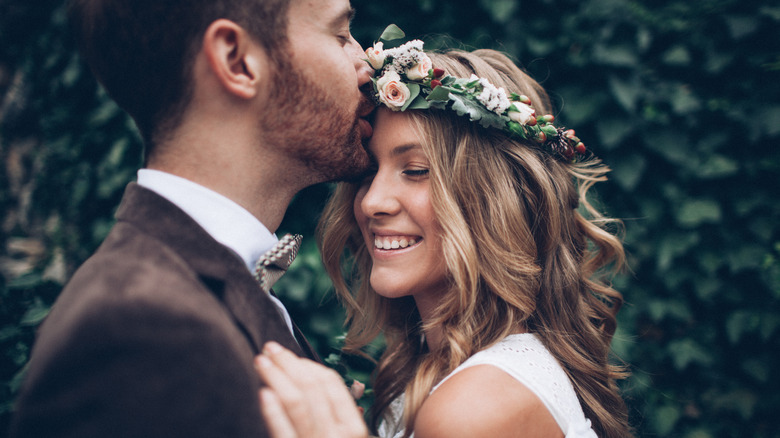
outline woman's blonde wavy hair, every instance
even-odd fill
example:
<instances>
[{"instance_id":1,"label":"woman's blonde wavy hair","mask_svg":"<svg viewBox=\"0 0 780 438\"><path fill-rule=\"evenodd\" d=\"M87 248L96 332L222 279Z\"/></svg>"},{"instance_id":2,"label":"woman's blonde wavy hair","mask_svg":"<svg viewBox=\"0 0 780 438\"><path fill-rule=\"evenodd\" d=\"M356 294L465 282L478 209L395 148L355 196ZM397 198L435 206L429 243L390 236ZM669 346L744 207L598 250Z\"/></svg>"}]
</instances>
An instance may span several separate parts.
<instances>
[{"instance_id":1,"label":"woman's blonde wavy hair","mask_svg":"<svg viewBox=\"0 0 780 438\"><path fill-rule=\"evenodd\" d=\"M531 144L510 139L504 133L484 129L451 111L407 111L421 134L422 147L430 162L431 202L441 229L441 239L452 292L443 298L434 319L426 324L443 328L442 348L430 353L422 339L423 327L412 298L387 299L375 293L368 282L372 262L352 212L358 184L340 183L326 208L319 226L320 250L338 295L347 308L349 329L344 350L357 352L384 332L387 347L378 364L374 383L375 399L371 414L374 431L393 398L406 393L405 422L407 436L412 433L417 412L435 384L470 356L523 327L537 335L566 371L597 434L602 437L622 437L630 434L626 408L615 381L625 376L624 368L609 363L610 343L616 328L616 314L623 302L621 294L610 286L604 276L625 263L622 243L613 233L619 222L602 216L585 198L593 183L604 180L609 169L597 159L575 164L565 163ZM529 95L538 113L551 114L549 99L541 87L504 55L490 49L471 52L453 51L442 54L430 53L435 66L454 76L468 77L473 73L510 92Z\"/></svg>"}]
</instances>

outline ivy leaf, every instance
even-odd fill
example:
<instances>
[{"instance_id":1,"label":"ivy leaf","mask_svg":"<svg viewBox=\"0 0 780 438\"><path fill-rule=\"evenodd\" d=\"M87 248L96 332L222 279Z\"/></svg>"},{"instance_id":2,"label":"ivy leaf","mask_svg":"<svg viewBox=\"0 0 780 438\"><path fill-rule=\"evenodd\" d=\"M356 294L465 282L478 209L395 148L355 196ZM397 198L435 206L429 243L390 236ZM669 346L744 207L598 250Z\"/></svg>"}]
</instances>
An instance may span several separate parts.
<instances>
[{"instance_id":1,"label":"ivy leaf","mask_svg":"<svg viewBox=\"0 0 780 438\"><path fill-rule=\"evenodd\" d=\"M681 416L680 410L678 407L671 405L666 405L656 409L652 416L652 420L655 428L660 436L667 436L674 428Z\"/></svg>"},{"instance_id":2,"label":"ivy leaf","mask_svg":"<svg viewBox=\"0 0 780 438\"><path fill-rule=\"evenodd\" d=\"M720 220L722 215L720 205L715 201L707 199L700 199L696 200L689 200L683 203L676 212L677 223L686 228L692 228L704 223L716 223Z\"/></svg>"},{"instance_id":3,"label":"ivy leaf","mask_svg":"<svg viewBox=\"0 0 780 438\"><path fill-rule=\"evenodd\" d=\"M513 0L482 0L481 3L484 9L486 9L494 20L499 23L504 23L508 22L518 8L517 2Z\"/></svg>"},{"instance_id":4,"label":"ivy leaf","mask_svg":"<svg viewBox=\"0 0 780 438\"><path fill-rule=\"evenodd\" d=\"M613 96L624 109L631 113L635 110L641 89L635 77L629 80L623 80L614 75L609 78L609 85Z\"/></svg>"},{"instance_id":5,"label":"ivy leaf","mask_svg":"<svg viewBox=\"0 0 780 438\"><path fill-rule=\"evenodd\" d=\"M25 313L21 320L19 324L25 326L35 326L41 323L46 316L49 312L50 308L41 301L40 300L36 300L35 304Z\"/></svg>"},{"instance_id":6,"label":"ivy leaf","mask_svg":"<svg viewBox=\"0 0 780 438\"><path fill-rule=\"evenodd\" d=\"M682 370L686 368L691 364L698 364L704 366L709 366L713 361L712 353L692 339L688 338L678 340L672 341L669 345L669 351L674 365L677 370Z\"/></svg>"},{"instance_id":7,"label":"ivy leaf","mask_svg":"<svg viewBox=\"0 0 780 438\"><path fill-rule=\"evenodd\" d=\"M381 35L379 40L390 41L400 39L405 37L405 33L395 24L389 24L385 29Z\"/></svg>"},{"instance_id":8,"label":"ivy leaf","mask_svg":"<svg viewBox=\"0 0 780 438\"><path fill-rule=\"evenodd\" d=\"M19 336L22 334L22 330L17 326L7 326L0 330L0 342L4 342L10 340Z\"/></svg>"},{"instance_id":9,"label":"ivy leaf","mask_svg":"<svg viewBox=\"0 0 780 438\"><path fill-rule=\"evenodd\" d=\"M760 316L750 311L737 311L728 317L726 324L726 330L729 341L733 344L737 344L743 336L745 334L757 330L760 324Z\"/></svg>"},{"instance_id":10,"label":"ivy leaf","mask_svg":"<svg viewBox=\"0 0 780 438\"><path fill-rule=\"evenodd\" d=\"M646 165L646 158L638 154L631 154L621 160L616 160L613 166L612 174L616 182L625 190L629 192L634 190L643 176Z\"/></svg>"},{"instance_id":11,"label":"ivy leaf","mask_svg":"<svg viewBox=\"0 0 780 438\"><path fill-rule=\"evenodd\" d=\"M740 166L738 162L722 155L714 154L709 156L702 162L697 170L697 174L700 178L705 179L721 178L731 176L739 172Z\"/></svg>"}]
</instances>

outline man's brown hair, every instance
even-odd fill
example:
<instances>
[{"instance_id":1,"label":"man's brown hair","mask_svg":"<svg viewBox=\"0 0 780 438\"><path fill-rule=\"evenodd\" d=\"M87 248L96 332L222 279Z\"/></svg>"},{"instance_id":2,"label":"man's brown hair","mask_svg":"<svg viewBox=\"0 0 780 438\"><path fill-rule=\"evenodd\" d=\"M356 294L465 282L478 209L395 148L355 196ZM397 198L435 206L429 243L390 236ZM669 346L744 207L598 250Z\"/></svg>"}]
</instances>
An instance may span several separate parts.
<instances>
[{"instance_id":1,"label":"man's brown hair","mask_svg":"<svg viewBox=\"0 0 780 438\"><path fill-rule=\"evenodd\" d=\"M70 0L69 17L83 56L108 93L135 121L148 148L165 137L180 123L180 119L191 99L192 85L191 73L195 55L200 47L202 34L213 21L223 18L233 21L248 31L269 53L272 59L277 59L287 40L287 22L290 0Z\"/></svg>"}]
</instances>

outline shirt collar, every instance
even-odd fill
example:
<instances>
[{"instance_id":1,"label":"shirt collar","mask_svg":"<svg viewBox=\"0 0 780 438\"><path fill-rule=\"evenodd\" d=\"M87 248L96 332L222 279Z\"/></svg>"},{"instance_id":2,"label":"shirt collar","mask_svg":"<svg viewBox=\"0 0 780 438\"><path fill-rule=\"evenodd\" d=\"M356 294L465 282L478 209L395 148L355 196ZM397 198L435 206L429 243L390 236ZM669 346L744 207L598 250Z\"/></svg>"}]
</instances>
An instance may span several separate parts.
<instances>
[{"instance_id":1,"label":"shirt collar","mask_svg":"<svg viewBox=\"0 0 780 438\"><path fill-rule=\"evenodd\" d=\"M254 215L230 199L212 190L186 179L162 171L149 169L139 169L137 183L167 199L186 213L217 241L231 249L240 256L249 270L253 270L255 262L278 241L277 236L269 231Z\"/></svg>"}]
</instances>

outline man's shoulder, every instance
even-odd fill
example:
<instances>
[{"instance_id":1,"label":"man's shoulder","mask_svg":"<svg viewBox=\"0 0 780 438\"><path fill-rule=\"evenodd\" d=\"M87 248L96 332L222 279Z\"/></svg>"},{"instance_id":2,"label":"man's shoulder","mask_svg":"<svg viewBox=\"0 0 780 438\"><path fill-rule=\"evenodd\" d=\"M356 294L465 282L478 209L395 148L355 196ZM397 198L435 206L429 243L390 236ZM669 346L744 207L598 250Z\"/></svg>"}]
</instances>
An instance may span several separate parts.
<instances>
[{"instance_id":1,"label":"man's shoulder","mask_svg":"<svg viewBox=\"0 0 780 438\"><path fill-rule=\"evenodd\" d=\"M162 242L124 223L117 223L99 249L77 269L58 297L40 331L39 337L62 337L85 331L104 330L122 322L125 326L124 332L130 334L136 328L142 329L158 320L171 324L181 323L197 325L199 320L229 326L230 319L218 301L182 256Z\"/></svg>"}]
</instances>

